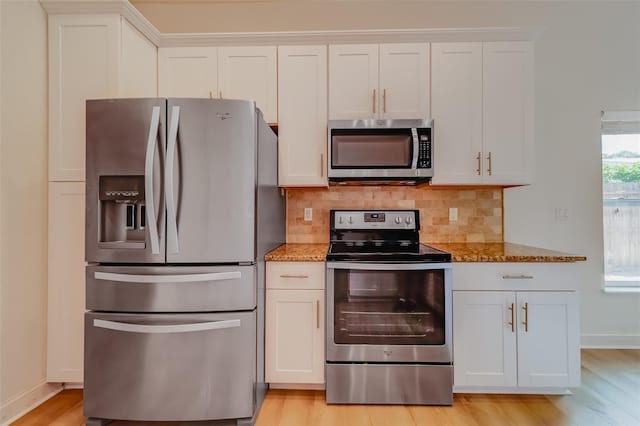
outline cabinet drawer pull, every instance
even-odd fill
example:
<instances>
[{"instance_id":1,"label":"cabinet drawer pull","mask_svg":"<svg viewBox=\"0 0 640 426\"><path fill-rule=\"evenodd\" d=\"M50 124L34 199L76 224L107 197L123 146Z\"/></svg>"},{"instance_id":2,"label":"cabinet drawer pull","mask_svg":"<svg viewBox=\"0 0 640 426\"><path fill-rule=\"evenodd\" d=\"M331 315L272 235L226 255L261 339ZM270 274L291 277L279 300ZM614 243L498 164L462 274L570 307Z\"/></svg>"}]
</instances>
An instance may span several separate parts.
<instances>
[{"instance_id":1,"label":"cabinet drawer pull","mask_svg":"<svg viewBox=\"0 0 640 426\"><path fill-rule=\"evenodd\" d=\"M283 278L300 278L304 279L305 278L309 278L309 276L304 274L281 274L280 277Z\"/></svg>"},{"instance_id":2,"label":"cabinet drawer pull","mask_svg":"<svg viewBox=\"0 0 640 426\"><path fill-rule=\"evenodd\" d=\"M317 324L315 328L320 329L320 313L319 300L316 300L316 320Z\"/></svg>"},{"instance_id":3,"label":"cabinet drawer pull","mask_svg":"<svg viewBox=\"0 0 640 426\"><path fill-rule=\"evenodd\" d=\"M518 275L511 275L507 274L502 276L503 279L533 279L534 277L535 276L522 274Z\"/></svg>"},{"instance_id":4,"label":"cabinet drawer pull","mask_svg":"<svg viewBox=\"0 0 640 426\"><path fill-rule=\"evenodd\" d=\"M487 161L488 159L488 167L487 171L489 176L493 175L492 174L492 155L490 151L488 154Z\"/></svg>"},{"instance_id":5,"label":"cabinet drawer pull","mask_svg":"<svg viewBox=\"0 0 640 426\"><path fill-rule=\"evenodd\" d=\"M477 156L476 157L477 163L477 167L476 172L478 176L481 175L481 152L478 152Z\"/></svg>"},{"instance_id":6,"label":"cabinet drawer pull","mask_svg":"<svg viewBox=\"0 0 640 426\"><path fill-rule=\"evenodd\" d=\"M383 113L386 113L386 89L383 89Z\"/></svg>"},{"instance_id":7,"label":"cabinet drawer pull","mask_svg":"<svg viewBox=\"0 0 640 426\"><path fill-rule=\"evenodd\" d=\"M523 324L525 327L525 332L528 332L528 303L525 302L522 308L524 311L524 319Z\"/></svg>"},{"instance_id":8,"label":"cabinet drawer pull","mask_svg":"<svg viewBox=\"0 0 640 426\"><path fill-rule=\"evenodd\" d=\"M325 154L321 153L320 160L320 166L321 164L320 171L320 176L323 177L324 177L324 155Z\"/></svg>"},{"instance_id":9,"label":"cabinet drawer pull","mask_svg":"<svg viewBox=\"0 0 640 426\"><path fill-rule=\"evenodd\" d=\"M515 332L515 320L514 303L511 303L508 309L509 309L510 313L510 322L507 324L511 326L511 331L514 332Z\"/></svg>"}]
</instances>

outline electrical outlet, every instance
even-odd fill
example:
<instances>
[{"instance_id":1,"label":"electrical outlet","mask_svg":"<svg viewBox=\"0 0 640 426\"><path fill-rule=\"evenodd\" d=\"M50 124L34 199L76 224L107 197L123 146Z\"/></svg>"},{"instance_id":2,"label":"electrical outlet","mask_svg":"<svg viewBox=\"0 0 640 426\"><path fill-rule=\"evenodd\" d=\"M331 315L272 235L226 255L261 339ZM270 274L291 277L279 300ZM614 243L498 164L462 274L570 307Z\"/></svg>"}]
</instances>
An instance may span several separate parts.
<instances>
[{"instance_id":1,"label":"electrical outlet","mask_svg":"<svg viewBox=\"0 0 640 426\"><path fill-rule=\"evenodd\" d=\"M312 221L313 208L304 208L304 221Z\"/></svg>"},{"instance_id":2,"label":"electrical outlet","mask_svg":"<svg viewBox=\"0 0 640 426\"><path fill-rule=\"evenodd\" d=\"M564 207L556 207L554 210L554 217L556 222L558 222L563 223L568 221L569 217L569 209Z\"/></svg>"},{"instance_id":3,"label":"electrical outlet","mask_svg":"<svg viewBox=\"0 0 640 426\"><path fill-rule=\"evenodd\" d=\"M458 209L454 207L450 208L449 209L449 220L450 222L454 222L458 220Z\"/></svg>"}]
</instances>

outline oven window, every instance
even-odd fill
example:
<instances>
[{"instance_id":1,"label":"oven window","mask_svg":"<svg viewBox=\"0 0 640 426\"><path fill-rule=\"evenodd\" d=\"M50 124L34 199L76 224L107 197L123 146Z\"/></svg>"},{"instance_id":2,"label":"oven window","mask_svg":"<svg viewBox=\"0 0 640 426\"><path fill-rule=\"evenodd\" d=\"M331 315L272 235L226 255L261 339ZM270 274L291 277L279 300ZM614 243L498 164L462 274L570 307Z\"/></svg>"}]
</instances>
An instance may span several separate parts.
<instances>
[{"instance_id":1,"label":"oven window","mask_svg":"<svg viewBox=\"0 0 640 426\"><path fill-rule=\"evenodd\" d=\"M412 158L412 139L409 131L397 130L364 134L362 130L355 134L344 130L332 132L331 147L331 168L406 168L411 166Z\"/></svg>"},{"instance_id":2,"label":"oven window","mask_svg":"<svg viewBox=\"0 0 640 426\"><path fill-rule=\"evenodd\" d=\"M403 271L351 270L336 269L334 277L334 328L335 344L367 344L412 345L416 344L443 345L445 341L444 321L445 311L444 270Z\"/></svg>"}]
</instances>

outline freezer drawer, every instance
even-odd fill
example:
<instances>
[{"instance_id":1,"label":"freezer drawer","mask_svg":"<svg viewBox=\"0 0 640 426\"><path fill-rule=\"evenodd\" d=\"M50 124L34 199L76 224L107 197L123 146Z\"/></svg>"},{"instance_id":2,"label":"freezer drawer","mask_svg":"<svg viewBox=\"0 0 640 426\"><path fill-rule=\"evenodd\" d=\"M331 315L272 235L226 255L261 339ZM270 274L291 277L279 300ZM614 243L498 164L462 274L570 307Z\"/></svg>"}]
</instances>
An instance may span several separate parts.
<instances>
[{"instance_id":1,"label":"freezer drawer","mask_svg":"<svg viewBox=\"0 0 640 426\"><path fill-rule=\"evenodd\" d=\"M85 351L84 414L88 417L111 419L159 421L184 421L252 417L254 409L254 388L256 380L256 313L251 312L213 314L156 314L150 315L85 313Z\"/></svg>"},{"instance_id":2,"label":"freezer drawer","mask_svg":"<svg viewBox=\"0 0 640 426\"><path fill-rule=\"evenodd\" d=\"M202 312L251 310L256 307L256 282L255 265L245 266L183 267L179 266L86 266L86 309L96 311L129 312Z\"/></svg>"}]
</instances>

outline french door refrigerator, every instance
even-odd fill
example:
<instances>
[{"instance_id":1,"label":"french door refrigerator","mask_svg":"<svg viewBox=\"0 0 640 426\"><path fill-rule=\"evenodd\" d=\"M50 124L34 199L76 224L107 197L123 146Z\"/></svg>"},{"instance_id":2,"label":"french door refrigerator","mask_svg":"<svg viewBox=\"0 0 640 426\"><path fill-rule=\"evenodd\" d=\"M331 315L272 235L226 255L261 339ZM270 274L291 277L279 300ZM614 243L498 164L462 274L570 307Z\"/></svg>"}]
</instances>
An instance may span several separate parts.
<instances>
[{"instance_id":1,"label":"french door refrigerator","mask_svg":"<svg viewBox=\"0 0 640 426\"><path fill-rule=\"evenodd\" d=\"M84 412L89 424L102 424L104 419L152 421L231 420L232 424L252 424L266 391L264 380L264 253L284 242L284 202L277 185L277 138L251 100L155 99L88 100L86 106L86 300L85 333Z\"/></svg>"}]
</instances>

